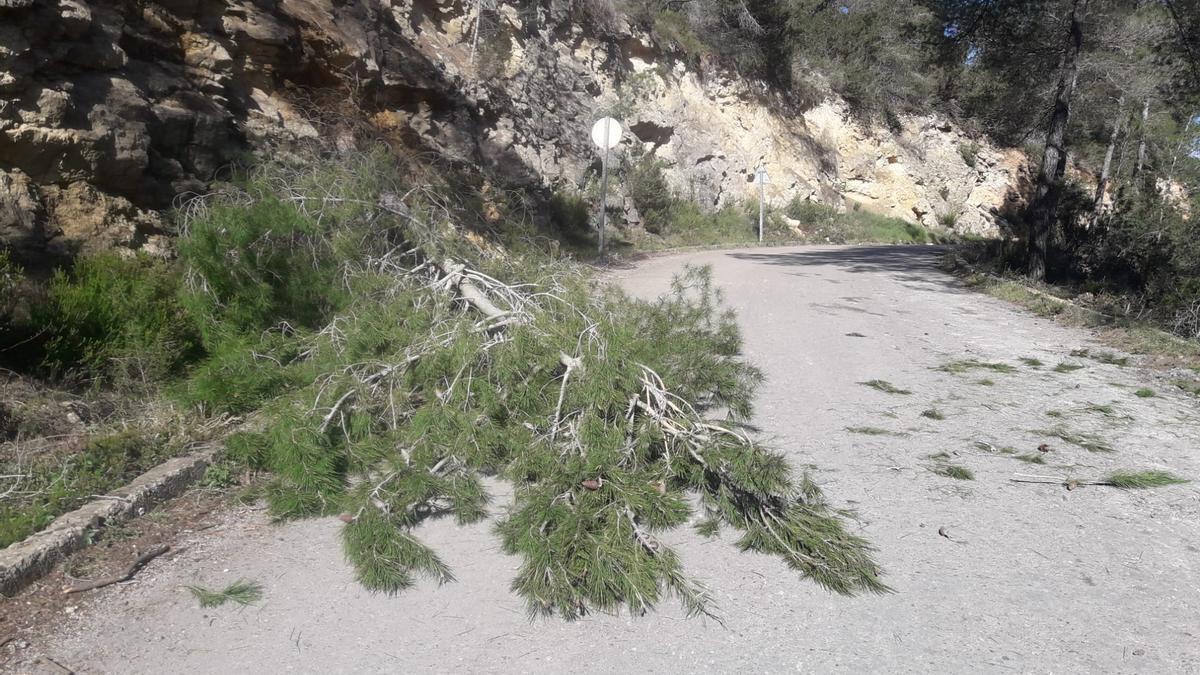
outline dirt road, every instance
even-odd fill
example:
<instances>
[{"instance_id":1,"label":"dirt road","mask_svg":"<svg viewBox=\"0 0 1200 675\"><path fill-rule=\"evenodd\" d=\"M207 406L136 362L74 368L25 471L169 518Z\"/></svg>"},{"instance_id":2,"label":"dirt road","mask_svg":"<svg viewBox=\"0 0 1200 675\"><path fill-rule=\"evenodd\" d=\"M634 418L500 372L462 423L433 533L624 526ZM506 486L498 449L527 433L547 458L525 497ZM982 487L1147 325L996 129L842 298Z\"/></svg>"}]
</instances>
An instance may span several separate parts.
<instances>
[{"instance_id":1,"label":"dirt road","mask_svg":"<svg viewBox=\"0 0 1200 675\"><path fill-rule=\"evenodd\" d=\"M38 648L79 672L197 673L534 672L1200 672L1200 483L1141 491L1010 482L1014 473L1095 478L1118 469L1164 469L1200 481L1200 405L1142 370L1118 365L1083 331L1067 329L966 289L936 270L937 251L929 248L805 247L700 253L655 259L619 274L624 285L642 295L656 295L684 262L711 264L745 331L747 355L767 372L756 420L798 466L810 464L832 502L856 510L860 531L875 544L894 594L851 598L833 596L766 556L739 553L727 538L709 542L685 530L663 538L678 548L690 573L710 585L725 624L687 619L670 603L646 617L595 616L573 623L530 619L508 587L519 561L503 554L488 522L464 528L442 519L418 533L453 567L459 581L439 588L430 583L396 597L373 596L356 585L340 551L336 518L272 527L258 510L231 511L219 527L194 535L178 558L145 569L137 583L106 589L64 619L58 634ZM182 587L193 582L218 587L241 576L264 583L265 598L253 607L202 609ZM968 468L975 480L955 480L930 470L950 464ZM911 394L888 393L861 383L879 379ZM1091 451L1069 441L1111 446L1112 452ZM1143 386L1157 390L1153 398L1134 395Z\"/></svg>"}]
</instances>

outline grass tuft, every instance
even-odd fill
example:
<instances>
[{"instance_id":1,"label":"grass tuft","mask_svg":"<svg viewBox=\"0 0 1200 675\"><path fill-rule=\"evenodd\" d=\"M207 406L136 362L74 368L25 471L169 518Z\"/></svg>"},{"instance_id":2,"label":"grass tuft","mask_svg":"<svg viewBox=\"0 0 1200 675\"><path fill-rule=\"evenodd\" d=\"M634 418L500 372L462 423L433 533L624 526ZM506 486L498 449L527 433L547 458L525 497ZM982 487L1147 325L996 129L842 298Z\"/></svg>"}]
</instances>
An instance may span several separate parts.
<instances>
[{"instance_id":1,"label":"grass tuft","mask_svg":"<svg viewBox=\"0 0 1200 675\"><path fill-rule=\"evenodd\" d=\"M1017 453L1016 449L1009 446L1005 446L999 447L985 441L977 440L972 443L974 447L988 453L1011 455Z\"/></svg>"},{"instance_id":2,"label":"grass tuft","mask_svg":"<svg viewBox=\"0 0 1200 675\"><path fill-rule=\"evenodd\" d=\"M1103 479L1103 483L1123 489L1143 489L1188 483L1188 480L1162 470L1148 470L1135 472L1123 471L1114 472Z\"/></svg>"},{"instance_id":3,"label":"grass tuft","mask_svg":"<svg viewBox=\"0 0 1200 675\"><path fill-rule=\"evenodd\" d=\"M1009 364L994 362L983 362L973 359L959 360L950 362L936 368L936 370L950 373L959 374L974 370L984 369L999 373L1011 373L1016 371L1015 367Z\"/></svg>"},{"instance_id":4,"label":"grass tuft","mask_svg":"<svg viewBox=\"0 0 1200 675\"><path fill-rule=\"evenodd\" d=\"M942 464L932 468L931 471L938 475L959 480L974 480L976 475L968 468L952 464Z\"/></svg>"},{"instance_id":5,"label":"grass tuft","mask_svg":"<svg viewBox=\"0 0 1200 675\"><path fill-rule=\"evenodd\" d=\"M1040 453L1027 453L1014 456L1014 459L1033 464L1045 464L1046 462L1044 455Z\"/></svg>"},{"instance_id":6,"label":"grass tuft","mask_svg":"<svg viewBox=\"0 0 1200 675\"><path fill-rule=\"evenodd\" d=\"M1019 359L1024 365L1034 368L1038 368L1044 365L1042 361L1036 358L1028 357L1023 357Z\"/></svg>"},{"instance_id":7,"label":"grass tuft","mask_svg":"<svg viewBox=\"0 0 1200 675\"><path fill-rule=\"evenodd\" d=\"M233 602L244 607L254 603L261 599L263 587L260 583L240 579L227 586L222 591L215 591L193 585L186 587L193 596L197 598L202 608L209 608L221 606L228 602Z\"/></svg>"},{"instance_id":8,"label":"grass tuft","mask_svg":"<svg viewBox=\"0 0 1200 675\"><path fill-rule=\"evenodd\" d=\"M852 426L844 428L849 432L857 434L875 436L902 436L904 434L877 427L869 426Z\"/></svg>"},{"instance_id":9,"label":"grass tuft","mask_svg":"<svg viewBox=\"0 0 1200 675\"><path fill-rule=\"evenodd\" d=\"M1129 366L1129 358L1127 357L1119 356L1111 352L1100 352L1098 353L1090 354L1089 357L1101 363L1123 367Z\"/></svg>"},{"instance_id":10,"label":"grass tuft","mask_svg":"<svg viewBox=\"0 0 1200 675\"><path fill-rule=\"evenodd\" d=\"M889 394L904 395L912 395L912 391L900 388L887 381L878 379L858 383L860 384Z\"/></svg>"},{"instance_id":11,"label":"grass tuft","mask_svg":"<svg viewBox=\"0 0 1200 675\"><path fill-rule=\"evenodd\" d=\"M1068 373L1083 369L1085 365L1065 362L1061 362L1053 368L1053 372L1060 373Z\"/></svg>"},{"instance_id":12,"label":"grass tuft","mask_svg":"<svg viewBox=\"0 0 1200 675\"><path fill-rule=\"evenodd\" d=\"M1152 389L1148 388L1140 388L1134 392L1134 395L1140 398L1151 398L1156 396L1156 392Z\"/></svg>"},{"instance_id":13,"label":"grass tuft","mask_svg":"<svg viewBox=\"0 0 1200 675\"><path fill-rule=\"evenodd\" d=\"M1032 433L1054 437L1092 452L1101 453L1107 453L1114 452L1114 449L1106 442L1092 435L1075 433L1068 430L1063 427L1057 427L1047 430L1035 431Z\"/></svg>"}]
</instances>

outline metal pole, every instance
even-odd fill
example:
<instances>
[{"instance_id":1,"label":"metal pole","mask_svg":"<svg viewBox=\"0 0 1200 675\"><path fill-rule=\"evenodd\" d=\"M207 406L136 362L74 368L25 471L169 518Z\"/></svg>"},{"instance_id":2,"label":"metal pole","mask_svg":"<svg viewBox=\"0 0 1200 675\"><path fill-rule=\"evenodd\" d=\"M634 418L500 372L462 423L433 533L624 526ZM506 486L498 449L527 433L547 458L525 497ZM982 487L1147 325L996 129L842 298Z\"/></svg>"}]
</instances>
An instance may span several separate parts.
<instances>
[{"instance_id":1,"label":"metal pole","mask_svg":"<svg viewBox=\"0 0 1200 675\"><path fill-rule=\"evenodd\" d=\"M763 243L764 214L765 206L765 180L764 171L760 168L758 175L760 190L760 202L758 230L758 242Z\"/></svg>"},{"instance_id":2,"label":"metal pole","mask_svg":"<svg viewBox=\"0 0 1200 675\"><path fill-rule=\"evenodd\" d=\"M605 253L605 228L606 222L608 189L607 191L608 175L609 151L609 126L606 122L604 132L604 155L602 163L602 177L599 231L599 254L602 258Z\"/></svg>"}]
</instances>

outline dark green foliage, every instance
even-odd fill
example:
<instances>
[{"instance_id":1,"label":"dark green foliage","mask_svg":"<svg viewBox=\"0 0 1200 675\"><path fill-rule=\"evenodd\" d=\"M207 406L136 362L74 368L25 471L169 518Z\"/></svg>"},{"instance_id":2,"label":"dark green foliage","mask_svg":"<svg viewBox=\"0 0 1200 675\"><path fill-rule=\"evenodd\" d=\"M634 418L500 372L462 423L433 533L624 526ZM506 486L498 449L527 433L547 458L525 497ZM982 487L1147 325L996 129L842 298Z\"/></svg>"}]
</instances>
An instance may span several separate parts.
<instances>
[{"instance_id":1,"label":"dark green foliage","mask_svg":"<svg viewBox=\"0 0 1200 675\"><path fill-rule=\"evenodd\" d=\"M642 218L644 229L653 234L663 234L672 220L670 210L676 205L677 201L665 179L663 169L667 164L653 155L643 154L632 161L626 178L630 195Z\"/></svg>"},{"instance_id":2,"label":"dark green foliage","mask_svg":"<svg viewBox=\"0 0 1200 675\"><path fill-rule=\"evenodd\" d=\"M579 238L584 237L588 234L592 208L582 196L570 193L556 192L552 197L548 206L551 222L557 231L569 238Z\"/></svg>"},{"instance_id":3,"label":"dark green foliage","mask_svg":"<svg viewBox=\"0 0 1200 675\"><path fill-rule=\"evenodd\" d=\"M179 372L183 365L200 354L199 337L177 299L179 288L179 274L166 262L143 255L125 256L112 252L79 258L69 271L58 271L51 282L45 302L38 305L32 313L33 332L44 337L44 362L54 373L76 370L97 375L122 372L143 380L158 380Z\"/></svg>"},{"instance_id":4,"label":"dark green foliage","mask_svg":"<svg viewBox=\"0 0 1200 675\"><path fill-rule=\"evenodd\" d=\"M264 328L283 320L301 326L315 326L327 317L339 299L336 275L338 265L332 247L316 221L302 213L297 205L266 197L246 205L217 203L201 218L194 220L178 243L180 257L187 262L190 274L204 279L202 283L192 285L188 302L208 340L213 340L212 325L228 325L247 331Z\"/></svg>"},{"instance_id":5,"label":"dark green foliage","mask_svg":"<svg viewBox=\"0 0 1200 675\"><path fill-rule=\"evenodd\" d=\"M232 334L219 337L209 357L197 366L188 378L174 387L180 400L207 414L226 413L238 415L253 411L266 402L297 386L311 382L315 374L309 361L300 358L302 345L293 335L286 335L278 331L266 331L257 335L242 335Z\"/></svg>"},{"instance_id":6,"label":"dark green foliage","mask_svg":"<svg viewBox=\"0 0 1200 675\"><path fill-rule=\"evenodd\" d=\"M356 577L361 584L370 590L393 594L411 587L415 582L414 573L420 573L440 583L451 582L454 578L449 569L434 552L405 531L406 525L402 519L372 507L365 510L342 530L343 545L347 558L355 568Z\"/></svg>"}]
</instances>

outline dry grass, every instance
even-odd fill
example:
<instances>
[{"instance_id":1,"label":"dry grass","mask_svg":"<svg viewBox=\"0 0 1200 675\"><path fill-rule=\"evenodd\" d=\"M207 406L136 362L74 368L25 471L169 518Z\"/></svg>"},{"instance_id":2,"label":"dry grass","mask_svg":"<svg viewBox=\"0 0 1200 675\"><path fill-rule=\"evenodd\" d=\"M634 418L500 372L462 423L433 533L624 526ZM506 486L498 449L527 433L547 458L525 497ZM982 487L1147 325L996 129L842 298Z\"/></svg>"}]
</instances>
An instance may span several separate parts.
<instances>
[{"instance_id":1,"label":"dry grass","mask_svg":"<svg viewBox=\"0 0 1200 675\"><path fill-rule=\"evenodd\" d=\"M1099 335L1102 342L1113 348L1133 354L1150 356L1153 364L1166 367L1183 366L1200 366L1200 341L1182 338L1148 324L1119 317L1111 317L1092 309L1074 304L1069 299L1055 296L1067 294L1065 290L1049 286L1030 288L1024 280L1003 279L989 274L963 273L964 279L967 286L976 290L1023 307L1040 316L1051 318L1068 325L1107 329ZM1125 366L1127 358L1113 356L1112 364ZM956 260L947 266L961 272Z\"/></svg>"}]
</instances>

